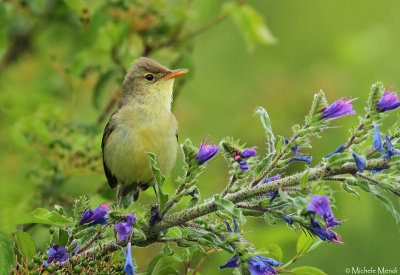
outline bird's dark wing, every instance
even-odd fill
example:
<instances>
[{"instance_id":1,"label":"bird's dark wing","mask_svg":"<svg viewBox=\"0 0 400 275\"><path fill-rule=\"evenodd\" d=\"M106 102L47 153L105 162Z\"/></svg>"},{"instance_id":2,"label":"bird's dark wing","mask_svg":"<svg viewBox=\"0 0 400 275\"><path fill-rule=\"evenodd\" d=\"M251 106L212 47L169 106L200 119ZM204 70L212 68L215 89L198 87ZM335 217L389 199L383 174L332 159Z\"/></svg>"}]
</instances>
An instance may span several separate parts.
<instances>
[{"instance_id":1,"label":"bird's dark wing","mask_svg":"<svg viewBox=\"0 0 400 275\"><path fill-rule=\"evenodd\" d=\"M104 149L107 139L114 129L115 128L111 122L113 117L118 111L118 110L112 114L110 119L105 128L103 133L102 144L102 149L103 165L105 173L106 176L109 184L112 188L114 188L118 185L118 181L116 177L112 174L105 161L104 153Z\"/></svg>"}]
</instances>

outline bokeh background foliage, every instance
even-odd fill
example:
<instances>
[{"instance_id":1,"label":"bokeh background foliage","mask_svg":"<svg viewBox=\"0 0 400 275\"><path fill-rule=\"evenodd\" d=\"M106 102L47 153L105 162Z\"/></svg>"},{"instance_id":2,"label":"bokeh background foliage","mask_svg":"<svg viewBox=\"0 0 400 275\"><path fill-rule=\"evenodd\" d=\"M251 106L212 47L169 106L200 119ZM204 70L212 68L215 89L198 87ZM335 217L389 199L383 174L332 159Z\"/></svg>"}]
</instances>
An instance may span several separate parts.
<instances>
[{"instance_id":1,"label":"bokeh background foliage","mask_svg":"<svg viewBox=\"0 0 400 275\"><path fill-rule=\"evenodd\" d=\"M393 84L400 78L398 67L400 60L398 53L400 19L397 15L400 3L394 0L353 2L343 1L308 1L307 6L301 1L239 1L191 0L113 1L53 0L9 1L0 2L0 175L0 227L2 233L9 234L15 229L21 215L37 207L52 208L56 203L68 208L74 196L85 194L90 197L92 205L114 198L114 192L109 189L102 171L100 148L102 130L118 96L125 71L136 56L147 55L172 68L187 67L192 71L177 83L174 110L180 125L180 139L189 138L198 143L208 134L217 143L222 137L233 136L258 147L261 153L265 150L263 131L253 112L259 104L268 110L275 132L288 137L292 123L299 123L308 109L314 92L322 88L330 101L345 96L359 97L354 108L359 112L368 95L370 84L378 80ZM397 248L400 244L400 236L391 215L376 201L366 194L360 200L348 194L338 193L335 213L338 218L349 219L338 231L344 238L346 247L326 243L300 260L301 265L319 266L329 274L341 274L347 266L384 266L391 269L398 264ZM286 262L295 252L298 234L284 225L271 227L260 221L254 221L249 218L247 238L259 247L272 243L280 245L287 254L282 256ZM214 161L200 179L200 188L204 197L222 190L228 177L222 157ZM315 140L310 152L316 160L337 148L347 137L347 132L340 128L327 131L323 139ZM215 253L202 265L201 274L223 274L231 271L217 271L216 267L227 260L228 255ZM49 233L47 227L35 226L27 229L40 249L46 249ZM149 248L135 248L133 253L140 269L144 269L158 248L154 246ZM355 116L335 122L338 127L348 128L357 122ZM177 168L169 177L170 193L176 184L173 180L182 172ZM152 193L147 193L140 200L152 200ZM266 28L265 21L276 37Z\"/></svg>"}]
</instances>

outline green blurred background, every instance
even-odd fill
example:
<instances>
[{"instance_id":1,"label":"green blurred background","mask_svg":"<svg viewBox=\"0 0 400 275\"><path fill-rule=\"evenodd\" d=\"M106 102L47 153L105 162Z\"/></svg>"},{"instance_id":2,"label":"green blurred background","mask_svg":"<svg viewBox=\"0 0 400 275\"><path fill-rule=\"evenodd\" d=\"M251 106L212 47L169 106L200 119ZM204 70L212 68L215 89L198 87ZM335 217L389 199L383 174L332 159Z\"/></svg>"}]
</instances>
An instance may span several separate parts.
<instances>
[{"instance_id":1,"label":"green blurred background","mask_svg":"<svg viewBox=\"0 0 400 275\"><path fill-rule=\"evenodd\" d=\"M269 113L275 133L289 137L293 123L301 123L315 92L322 88L330 102L346 96L359 98L353 105L360 115L372 83L380 79L387 85L398 83L400 58L398 47L400 40L400 2L393 0L367 1L276 1L254 0L249 3L265 17L269 28L278 40L277 44L257 47L250 54L234 22L228 19L194 38L190 45L190 57L176 64L187 66L191 70L175 101L174 112L179 122L179 141L189 138L198 146L207 134L217 144L224 136L231 136L258 148L260 154L265 152L263 130L257 118L253 114L257 106L263 106ZM110 50L109 41L113 36L104 18L93 18L89 26L73 25L74 19L60 16L60 20L48 20L51 24L34 33L28 50L12 62L0 68L0 190L0 229L8 234L15 229L17 217L37 207L51 208L53 204L68 204L68 196L88 195L94 205L111 196L99 161L102 130L106 121L92 127L110 98L121 83L121 79L105 84L98 98L93 99L93 94L99 75L89 69L82 78L83 68L94 60L106 67L110 60L104 53ZM293 265L309 265L318 267L330 274L343 274L346 267L371 267L400 268L397 249L400 245L399 230L391 216L378 201L361 191L361 200L347 193L337 192L335 217L348 220L336 230L344 238L345 246L325 243ZM246 238L260 248L267 244L276 243L283 248L285 262L295 255L298 233L283 225L269 226L263 221L250 218L245 226ZM70 143L90 149L82 149L93 157L92 165L72 168L65 162L68 173L54 174L51 142L66 133L70 135ZM17 32L37 22L28 9L11 9L9 5L18 5L17 1L0 2L0 56L4 56L10 44L9 31ZM336 120L322 138L313 140L313 149L308 151L314 158L314 163L343 143L348 137L347 129L358 124L357 115ZM222 190L228 178L225 160L220 155L200 178L200 188L203 199ZM192 4L188 29L195 29L218 15L224 1L196 0ZM225 253L214 253L199 270L203 274L230 274L229 270L217 271L218 266L231 257ZM133 37L118 54L126 67L141 51L134 47L137 37ZM135 248L133 254L142 271L157 249L153 247L144 249ZM39 248L46 249L48 232L39 227L31 230ZM152 57L170 66L172 51L155 52ZM63 127L72 123L78 130L83 127L88 135L71 133ZM171 179L180 175L181 155ZM60 202L44 199L55 192L60 196ZM173 5L163 1L153 1L168 10ZM103 28L93 29L96 22L102 22ZM174 181L170 181L169 193L173 192ZM54 186L50 188L44 181L50 181ZM142 200L151 199L149 192ZM94 106L93 101L97 102L99 109ZM175 1L175 5L185 1Z\"/></svg>"}]
</instances>

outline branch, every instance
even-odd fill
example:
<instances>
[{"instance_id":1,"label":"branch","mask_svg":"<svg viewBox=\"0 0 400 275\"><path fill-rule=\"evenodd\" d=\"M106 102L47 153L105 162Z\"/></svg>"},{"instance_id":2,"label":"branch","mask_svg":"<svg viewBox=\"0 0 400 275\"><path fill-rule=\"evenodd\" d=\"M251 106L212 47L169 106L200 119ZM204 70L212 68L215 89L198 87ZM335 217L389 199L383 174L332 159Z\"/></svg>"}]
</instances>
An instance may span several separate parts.
<instances>
[{"instance_id":1,"label":"branch","mask_svg":"<svg viewBox=\"0 0 400 275\"><path fill-rule=\"evenodd\" d=\"M212 199L202 204L173 214L167 217L146 230L145 233L148 238L146 240L134 241L132 245L143 246L148 245L158 241L159 240L158 236L159 232L175 226L183 225L189 221L205 215L209 214L218 210L216 205ZM244 202L245 201L279 189L278 188L295 186L299 185L305 172L284 178L265 184L245 188L235 193L225 196L225 199L232 201L234 203ZM308 176L309 180L316 180L322 177L331 177L336 175L353 174L357 173L357 168L355 163L347 163L337 168L333 169L326 167L310 169ZM128 241L110 241L102 245L86 251L86 254L91 255L100 253L102 255L116 251L122 246L126 246ZM371 170L385 168L389 168L389 160L383 159L375 159L367 161L365 170ZM236 205L241 208L247 208L247 205L241 204Z\"/></svg>"}]
</instances>

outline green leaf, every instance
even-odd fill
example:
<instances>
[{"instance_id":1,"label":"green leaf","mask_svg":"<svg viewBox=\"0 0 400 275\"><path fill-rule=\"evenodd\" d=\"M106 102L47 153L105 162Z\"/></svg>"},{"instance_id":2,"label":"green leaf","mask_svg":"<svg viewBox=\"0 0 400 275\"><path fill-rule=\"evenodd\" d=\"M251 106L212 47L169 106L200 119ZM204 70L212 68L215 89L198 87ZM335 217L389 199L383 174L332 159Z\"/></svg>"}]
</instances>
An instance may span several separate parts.
<instances>
[{"instance_id":1,"label":"green leaf","mask_svg":"<svg viewBox=\"0 0 400 275\"><path fill-rule=\"evenodd\" d=\"M315 267L305 266L300 266L302 267L298 267L292 270L291 272L297 275L328 275L323 271Z\"/></svg>"},{"instance_id":2,"label":"green leaf","mask_svg":"<svg viewBox=\"0 0 400 275\"><path fill-rule=\"evenodd\" d=\"M165 177L160 170L156 165L156 155L152 153L147 153L151 161L151 165L154 176L156 180L157 184L156 186L158 195L159 203L159 212L162 213L165 207L168 202L168 194L163 191L163 185L165 181Z\"/></svg>"},{"instance_id":3,"label":"green leaf","mask_svg":"<svg viewBox=\"0 0 400 275\"><path fill-rule=\"evenodd\" d=\"M242 213L241 209L237 208L234 204L234 203L221 197L221 195L220 194L216 194L215 196L214 194L214 202L219 210L224 210L231 214L234 218L238 218L243 222L247 221L246 220Z\"/></svg>"},{"instance_id":4,"label":"green leaf","mask_svg":"<svg viewBox=\"0 0 400 275\"><path fill-rule=\"evenodd\" d=\"M53 211L51 212L45 209L41 208L37 208L37 209L30 213L31 214L23 215L17 219L17 223L21 224L32 223L46 224L50 225L61 226L65 226L72 225L73 223L72 219L68 219Z\"/></svg>"},{"instance_id":5,"label":"green leaf","mask_svg":"<svg viewBox=\"0 0 400 275\"><path fill-rule=\"evenodd\" d=\"M379 81L372 85L371 90L369 94L368 104L371 111L374 110L376 110L377 106L376 106L384 91L385 90L383 82Z\"/></svg>"},{"instance_id":6,"label":"green leaf","mask_svg":"<svg viewBox=\"0 0 400 275\"><path fill-rule=\"evenodd\" d=\"M161 275L180 274L177 269L171 266L171 265L180 264L181 262L177 257L171 256L165 256L163 255L156 263L149 274Z\"/></svg>"},{"instance_id":7,"label":"green leaf","mask_svg":"<svg viewBox=\"0 0 400 275\"><path fill-rule=\"evenodd\" d=\"M400 215L394 207L394 206L390 199L388 198L379 191L373 187L371 185L370 187L371 193L380 201L381 201L388 211L391 212L391 213L395 219L396 222L399 227L400 225Z\"/></svg>"},{"instance_id":8,"label":"green leaf","mask_svg":"<svg viewBox=\"0 0 400 275\"><path fill-rule=\"evenodd\" d=\"M52 243L53 243L60 246L66 246L68 242L69 236L68 231L62 228L58 227L55 231L52 236Z\"/></svg>"},{"instance_id":9,"label":"green leaf","mask_svg":"<svg viewBox=\"0 0 400 275\"><path fill-rule=\"evenodd\" d=\"M271 154L269 154L259 162L254 170L254 178L257 179L266 171L270 164L271 164L273 155Z\"/></svg>"},{"instance_id":10,"label":"green leaf","mask_svg":"<svg viewBox=\"0 0 400 275\"><path fill-rule=\"evenodd\" d=\"M343 190L349 193L356 195L358 198L359 200L360 198L360 196L357 191L356 191L347 184L347 182L342 182L341 186Z\"/></svg>"},{"instance_id":11,"label":"green leaf","mask_svg":"<svg viewBox=\"0 0 400 275\"><path fill-rule=\"evenodd\" d=\"M296 249L298 257L299 256L300 256L310 248L310 247L314 242L313 238L305 234L301 234L298 239Z\"/></svg>"},{"instance_id":12,"label":"green leaf","mask_svg":"<svg viewBox=\"0 0 400 275\"><path fill-rule=\"evenodd\" d=\"M224 241L223 241L216 235L211 232L207 231L202 231L190 228L185 228L185 233L186 233L188 237L194 238L198 238L200 242L201 241L202 241L206 243L210 246L217 246L225 250L230 253L234 253L232 252L234 251L231 246Z\"/></svg>"},{"instance_id":13,"label":"green leaf","mask_svg":"<svg viewBox=\"0 0 400 275\"><path fill-rule=\"evenodd\" d=\"M20 231L16 231L15 234L15 239L18 246L21 252L23 257L26 259L32 259L33 257L36 253L36 246L31 236L27 233Z\"/></svg>"},{"instance_id":14,"label":"green leaf","mask_svg":"<svg viewBox=\"0 0 400 275\"><path fill-rule=\"evenodd\" d=\"M257 44L273 44L277 43L277 40L272 34L268 28L262 15L256 10L252 7L248 5L242 5L235 3L230 2L226 2L223 7L223 11L229 15L235 23L239 29L245 40L249 52L253 51Z\"/></svg>"},{"instance_id":15,"label":"green leaf","mask_svg":"<svg viewBox=\"0 0 400 275\"><path fill-rule=\"evenodd\" d=\"M323 107L328 105L324 92L321 89L319 92L314 95L314 99L309 113L306 117L306 123L307 125L311 125L313 121L318 120L321 114L322 109Z\"/></svg>"},{"instance_id":16,"label":"green leaf","mask_svg":"<svg viewBox=\"0 0 400 275\"><path fill-rule=\"evenodd\" d=\"M281 261L283 256L283 254L282 250L279 245L275 244L269 244L264 247L268 250L268 254L272 256L272 258L277 259L275 260Z\"/></svg>"},{"instance_id":17,"label":"green leaf","mask_svg":"<svg viewBox=\"0 0 400 275\"><path fill-rule=\"evenodd\" d=\"M264 108L260 107L258 107L255 113L259 115L261 122L264 128L265 133L269 147L269 152L272 153L275 151L274 145L275 143L275 137L273 133L269 116L267 112Z\"/></svg>"},{"instance_id":18,"label":"green leaf","mask_svg":"<svg viewBox=\"0 0 400 275\"><path fill-rule=\"evenodd\" d=\"M333 155L327 159L327 163L330 168L333 169L337 168L348 162L354 162L354 159L351 153L349 152L341 152L343 153L338 153Z\"/></svg>"},{"instance_id":19,"label":"green leaf","mask_svg":"<svg viewBox=\"0 0 400 275\"><path fill-rule=\"evenodd\" d=\"M192 186L192 187L185 191L184 195L187 196L191 196L192 198L188 203L186 206L186 208L190 208L194 206L199 202L200 198L200 192L197 186Z\"/></svg>"},{"instance_id":20,"label":"green leaf","mask_svg":"<svg viewBox=\"0 0 400 275\"><path fill-rule=\"evenodd\" d=\"M180 229L177 227L171 227L173 228L169 228L167 232L166 236L172 238L180 238L182 237L182 233Z\"/></svg>"},{"instance_id":21,"label":"green leaf","mask_svg":"<svg viewBox=\"0 0 400 275\"><path fill-rule=\"evenodd\" d=\"M4 234L0 233L0 275L6 275L10 274L12 265L14 265L14 260L13 247L11 242L8 236Z\"/></svg>"},{"instance_id":22,"label":"green leaf","mask_svg":"<svg viewBox=\"0 0 400 275\"><path fill-rule=\"evenodd\" d=\"M97 108L98 110L100 107L100 98L102 93L106 90L107 84L113 77L115 72L115 70L111 69L99 75L99 78L95 86L94 87L92 100L93 106Z\"/></svg>"},{"instance_id":23,"label":"green leaf","mask_svg":"<svg viewBox=\"0 0 400 275\"><path fill-rule=\"evenodd\" d=\"M308 180L309 170L307 170L304 174L300 182L300 185L301 189L306 189L308 186Z\"/></svg>"}]
</instances>

